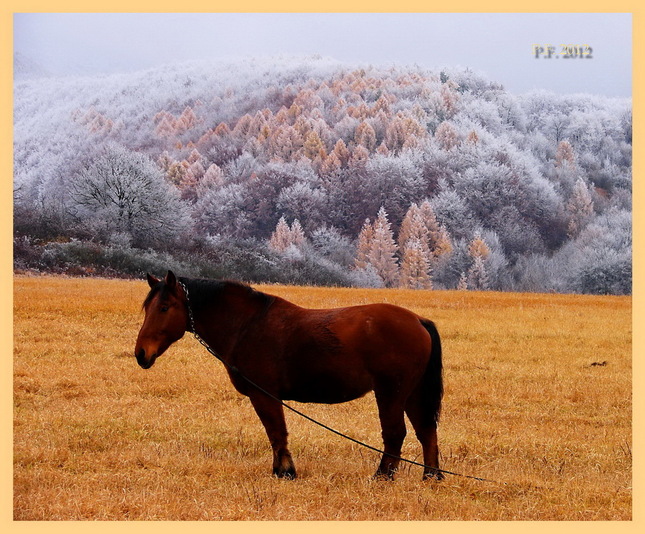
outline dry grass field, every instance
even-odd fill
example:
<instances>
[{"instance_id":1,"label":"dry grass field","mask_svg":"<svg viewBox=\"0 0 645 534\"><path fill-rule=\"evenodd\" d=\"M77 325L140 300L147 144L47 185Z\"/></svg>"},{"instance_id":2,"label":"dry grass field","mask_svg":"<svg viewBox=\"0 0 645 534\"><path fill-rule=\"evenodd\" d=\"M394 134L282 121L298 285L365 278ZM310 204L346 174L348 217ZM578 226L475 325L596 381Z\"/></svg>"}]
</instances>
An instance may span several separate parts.
<instances>
[{"instance_id":1,"label":"dry grass field","mask_svg":"<svg viewBox=\"0 0 645 534\"><path fill-rule=\"evenodd\" d=\"M147 372L138 367L132 353L142 318L141 303L148 289L144 282L17 276L14 285L14 520L627 520L632 518L632 479L631 298L554 295L427 291L329 289L272 286L259 288L309 307L331 307L383 301L399 304L436 321L442 336L445 372L444 408L439 433L443 469L494 480L488 483L449 475L442 483L421 483L421 468L404 466L393 483L371 480L379 456L287 412L291 447L300 476L295 482L271 477L271 452L264 430L247 400L232 388L221 365L188 335L175 345ZM334 406L293 404L298 408L341 431L380 447L380 431L372 395L356 401ZM404 455L419 461L421 448L410 430L404 446Z\"/></svg>"}]
</instances>

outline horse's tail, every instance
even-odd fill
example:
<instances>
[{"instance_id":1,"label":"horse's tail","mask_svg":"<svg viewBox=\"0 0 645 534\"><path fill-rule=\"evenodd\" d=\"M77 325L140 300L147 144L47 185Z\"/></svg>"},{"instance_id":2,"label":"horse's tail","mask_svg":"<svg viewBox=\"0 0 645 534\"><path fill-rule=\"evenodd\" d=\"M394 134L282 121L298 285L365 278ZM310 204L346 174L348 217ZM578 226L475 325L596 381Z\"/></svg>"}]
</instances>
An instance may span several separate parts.
<instances>
[{"instance_id":1,"label":"horse's tail","mask_svg":"<svg viewBox=\"0 0 645 534\"><path fill-rule=\"evenodd\" d=\"M441 342L438 330L432 321L425 319L421 319L421 323L428 332L431 338L431 349L430 358L422 381L423 401L427 410L429 415L432 414L435 423L439 422L443 392L443 376L442 353Z\"/></svg>"}]
</instances>

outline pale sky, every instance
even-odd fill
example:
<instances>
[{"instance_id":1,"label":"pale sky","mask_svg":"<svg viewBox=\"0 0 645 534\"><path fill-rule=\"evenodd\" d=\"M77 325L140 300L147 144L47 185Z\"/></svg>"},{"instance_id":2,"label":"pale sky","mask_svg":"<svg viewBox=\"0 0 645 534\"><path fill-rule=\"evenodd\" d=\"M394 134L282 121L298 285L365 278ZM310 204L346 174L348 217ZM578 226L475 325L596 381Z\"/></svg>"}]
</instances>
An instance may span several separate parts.
<instances>
[{"instance_id":1,"label":"pale sky","mask_svg":"<svg viewBox=\"0 0 645 534\"><path fill-rule=\"evenodd\" d=\"M446 67L467 67L501 84L516 95L533 89L545 89L560 93L588 93L622 97L631 96L632 24L631 14L378 14L366 13L344 14L253 13L231 14L204 13L120 14L91 13L87 14L36 13L14 15L14 50L35 61L52 74L87 74L129 71L193 59L306 55L318 54L353 65L417 65L431 69ZM592 49L592 58L563 58L561 45L589 45ZM555 46L555 56L535 58L534 45L549 46Z\"/></svg>"}]
</instances>

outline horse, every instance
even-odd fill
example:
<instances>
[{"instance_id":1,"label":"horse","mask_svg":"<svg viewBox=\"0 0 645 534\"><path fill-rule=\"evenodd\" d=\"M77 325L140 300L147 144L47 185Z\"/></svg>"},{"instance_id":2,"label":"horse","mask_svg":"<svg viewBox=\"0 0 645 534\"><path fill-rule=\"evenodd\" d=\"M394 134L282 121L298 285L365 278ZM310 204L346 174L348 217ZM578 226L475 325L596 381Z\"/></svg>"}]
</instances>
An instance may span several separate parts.
<instances>
[{"instance_id":1,"label":"horse","mask_svg":"<svg viewBox=\"0 0 645 534\"><path fill-rule=\"evenodd\" d=\"M150 290L143 303L145 317L136 341L135 358L142 369L149 369L164 352L187 332L195 334L225 362L230 380L239 393L248 397L266 431L273 453L273 475L280 478L296 478L296 470L288 445L283 406L278 400L333 404L355 400L374 390L382 434L384 450L375 478L393 479L398 467L406 429L404 414L408 416L423 450L423 480L445 478L440 470L437 431L443 393L442 354L440 336L433 322L401 307L382 303L362 305L333 309L306 309L277 296L269 295L240 282L183 278L169 270L163 280L147 274Z\"/></svg>"}]
</instances>

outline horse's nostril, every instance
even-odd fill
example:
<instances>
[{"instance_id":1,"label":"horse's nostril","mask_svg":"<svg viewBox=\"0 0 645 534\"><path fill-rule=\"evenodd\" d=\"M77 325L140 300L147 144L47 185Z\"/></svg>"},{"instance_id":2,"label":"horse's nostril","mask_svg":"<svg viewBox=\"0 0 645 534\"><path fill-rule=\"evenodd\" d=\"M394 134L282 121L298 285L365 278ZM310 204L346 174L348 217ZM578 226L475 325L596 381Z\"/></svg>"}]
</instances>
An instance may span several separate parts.
<instances>
[{"instance_id":1,"label":"horse's nostril","mask_svg":"<svg viewBox=\"0 0 645 534\"><path fill-rule=\"evenodd\" d=\"M137 362L141 368L145 369L149 369L153 364L157 357L157 353L149 353L147 354L145 349L141 348L140 350L135 352L135 355Z\"/></svg>"}]
</instances>

